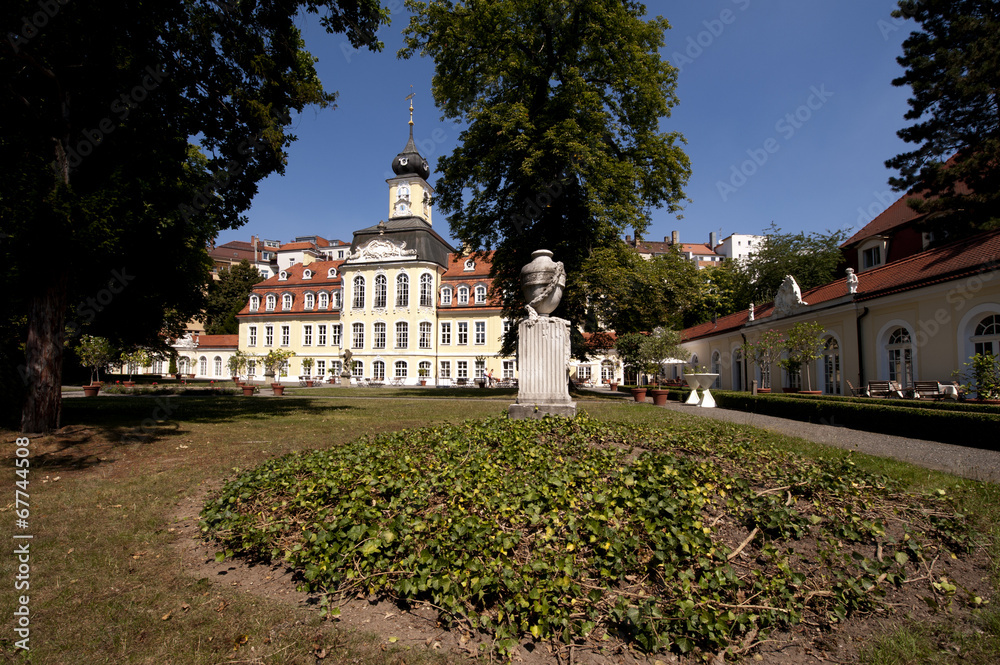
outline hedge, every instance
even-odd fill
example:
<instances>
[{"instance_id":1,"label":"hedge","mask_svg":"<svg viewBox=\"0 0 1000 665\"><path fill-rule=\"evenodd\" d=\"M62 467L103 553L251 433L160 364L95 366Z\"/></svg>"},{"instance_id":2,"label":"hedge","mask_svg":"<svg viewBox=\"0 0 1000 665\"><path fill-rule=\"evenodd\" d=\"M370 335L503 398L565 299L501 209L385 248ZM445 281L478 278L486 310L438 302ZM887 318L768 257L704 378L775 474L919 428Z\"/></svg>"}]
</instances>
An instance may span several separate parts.
<instances>
[{"instance_id":1,"label":"hedge","mask_svg":"<svg viewBox=\"0 0 1000 665\"><path fill-rule=\"evenodd\" d=\"M768 394L755 396L744 392L712 391L719 407L808 422L840 426L858 430L1000 451L1000 409L986 405L966 404L945 405L899 400L887 400L872 398L823 398L819 396L801 396Z\"/></svg>"}]
</instances>

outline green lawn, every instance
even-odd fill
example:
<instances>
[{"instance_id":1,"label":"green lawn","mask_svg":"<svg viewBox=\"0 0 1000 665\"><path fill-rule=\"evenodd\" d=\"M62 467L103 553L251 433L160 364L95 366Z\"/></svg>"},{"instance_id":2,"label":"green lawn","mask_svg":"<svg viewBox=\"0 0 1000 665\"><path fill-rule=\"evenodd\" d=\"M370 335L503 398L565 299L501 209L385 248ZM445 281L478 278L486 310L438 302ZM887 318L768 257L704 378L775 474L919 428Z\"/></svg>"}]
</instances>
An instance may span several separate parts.
<instances>
[{"instance_id":1,"label":"green lawn","mask_svg":"<svg viewBox=\"0 0 1000 665\"><path fill-rule=\"evenodd\" d=\"M382 389L294 389L298 398L107 397L65 400L62 433L33 439L30 475L31 589L31 663L49 663L317 663L315 653L326 649L328 662L387 663L461 663L463 656L386 643L385 636L350 632L320 619L318 612L235 589L223 578L193 577L184 567L177 546L181 505L201 504L227 477L285 453L342 446L364 436L430 425L503 415L511 397L495 389ZM751 436L765 445L823 459L839 459L848 454L797 440L628 403L594 399L581 406L595 418L664 428L698 427L714 436ZM858 468L890 475L912 490L942 489L961 498L962 508L980 524L1000 525L1000 493L997 488L898 463L853 455ZM961 654L937 653L935 662L975 665L997 662L996 630L988 630ZM0 654L6 662L28 662L14 648L10 620L0 639ZM13 446L5 446L4 461L12 492L15 479ZM0 559L0 577L13 581L15 560L9 555ZM13 591L4 594L0 609L9 618L15 608ZM8 507L4 523L14 533L13 511ZM439 395L447 400L407 399L411 393L418 397ZM4 430L3 441L13 443L18 434ZM893 647L892 632L878 651ZM918 627L913 630L925 635L933 629Z\"/></svg>"}]
</instances>

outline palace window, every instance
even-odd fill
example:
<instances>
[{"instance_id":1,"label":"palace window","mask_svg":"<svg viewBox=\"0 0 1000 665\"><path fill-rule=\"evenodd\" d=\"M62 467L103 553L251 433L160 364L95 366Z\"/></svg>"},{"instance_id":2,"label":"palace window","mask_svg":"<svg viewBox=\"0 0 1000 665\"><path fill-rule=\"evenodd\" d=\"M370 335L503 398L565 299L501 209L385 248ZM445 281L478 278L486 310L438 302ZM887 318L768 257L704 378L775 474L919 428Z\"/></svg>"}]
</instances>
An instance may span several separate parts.
<instances>
[{"instance_id":1,"label":"palace window","mask_svg":"<svg viewBox=\"0 0 1000 665\"><path fill-rule=\"evenodd\" d=\"M452 301L452 289L449 287L445 287L441 289L441 304L444 306L450 306Z\"/></svg>"},{"instance_id":2,"label":"palace window","mask_svg":"<svg viewBox=\"0 0 1000 665\"><path fill-rule=\"evenodd\" d=\"M373 349L386 349L386 324L383 322L378 322L374 324L373 331Z\"/></svg>"},{"instance_id":3,"label":"palace window","mask_svg":"<svg viewBox=\"0 0 1000 665\"><path fill-rule=\"evenodd\" d=\"M397 274L396 285L396 307L408 307L409 303L409 277L404 273Z\"/></svg>"},{"instance_id":4,"label":"palace window","mask_svg":"<svg viewBox=\"0 0 1000 665\"><path fill-rule=\"evenodd\" d=\"M439 378L444 379L451 379L451 361L441 361L440 363Z\"/></svg>"},{"instance_id":5,"label":"palace window","mask_svg":"<svg viewBox=\"0 0 1000 665\"><path fill-rule=\"evenodd\" d=\"M327 342L327 324L319 324L317 327L317 346L325 346Z\"/></svg>"},{"instance_id":6,"label":"palace window","mask_svg":"<svg viewBox=\"0 0 1000 665\"><path fill-rule=\"evenodd\" d=\"M408 366L407 362L402 360L397 360L394 365L394 378L406 378L408 371Z\"/></svg>"},{"instance_id":7,"label":"palace window","mask_svg":"<svg viewBox=\"0 0 1000 665\"><path fill-rule=\"evenodd\" d=\"M458 322L457 327L457 344L462 345L468 345L468 322Z\"/></svg>"},{"instance_id":8,"label":"palace window","mask_svg":"<svg viewBox=\"0 0 1000 665\"><path fill-rule=\"evenodd\" d=\"M442 322L440 325L440 345L451 345L451 338L452 326L451 322Z\"/></svg>"},{"instance_id":9,"label":"palace window","mask_svg":"<svg viewBox=\"0 0 1000 665\"><path fill-rule=\"evenodd\" d=\"M359 360L360 361L352 361L353 365L351 371L351 375L355 378L360 379L364 377L364 362Z\"/></svg>"},{"instance_id":10,"label":"palace window","mask_svg":"<svg viewBox=\"0 0 1000 665\"><path fill-rule=\"evenodd\" d=\"M432 332L432 324L429 322L419 322L419 348L424 349L430 349L432 346L431 340Z\"/></svg>"},{"instance_id":11,"label":"palace window","mask_svg":"<svg viewBox=\"0 0 1000 665\"><path fill-rule=\"evenodd\" d=\"M312 293L306 293L304 296L304 310L310 310L314 309L315 301L315 295Z\"/></svg>"},{"instance_id":12,"label":"palace window","mask_svg":"<svg viewBox=\"0 0 1000 665\"><path fill-rule=\"evenodd\" d=\"M838 342L835 338L829 337L825 345L823 355L824 387L824 393L833 395L837 395L841 394L841 380L840 351Z\"/></svg>"},{"instance_id":13,"label":"palace window","mask_svg":"<svg viewBox=\"0 0 1000 665\"><path fill-rule=\"evenodd\" d=\"M292 306L293 298L291 294L284 294L282 298L282 306L283 310L291 310Z\"/></svg>"},{"instance_id":14,"label":"palace window","mask_svg":"<svg viewBox=\"0 0 1000 665\"><path fill-rule=\"evenodd\" d=\"M475 288L475 304L486 304L487 289L484 285L477 285Z\"/></svg>"},{"instance_id":15,"label":"palace window","mask_svg":"<svg viewBox=\"0 0 1000 665\"><path fill-rule=\"evenodd\" d=\"M207 358L204 356L200 356L199 369L200 369L199 374L203 376L206 376L208 372L207 363Z\"/></svg>"},{"instance_id":16,"label":"palace window","mask_svg":"<svg viewBox=\"0 0 1000 665\"><path fill-rule=\"evenodd\" d=\"M266 311L273 311L276 306L276 297L272 294L267 294L265 301L265 307Z\"/></svg>"},{"instance_id":17,"label":"palace window","mask_svg":"<svg viewBox=\"0 0 1000 665\"><path fill-rule=\"evenodd\" d=\"M475 378L479 379L484 377L485 369L485 360L475 360L474 366Z\"/></svg>"},{"instance_id":18,"label":"palace window","mask_svg":"<svg viewBox=\"0 0 1000 665\"><path fill-rule=\"evenodd\" d=\"M385 376L385 365L384 361L377 360L372 363L372 379L379 380L384 380Z\"/></svg>"},{"instance_id":19,"label":"palace window","mask_svg":"<svg viewBox=\"0 0 1000 665\"><path fill-rule=\"evenodd\" d=\"M214 358L214 366L213 368L214 372L214 376L222 376L223 372L223 366L222 359L219 355Z\"/></svg>"},{"instance_id":20,"label":"palace window","mask_svg":"<svg viewBox=\"0 0 1000 665\"><path fill-rule=\"evenodd\" d=\"M504 360L502 364L502 379L514 379L514 361L510 360Z\"/></svg>"},{"instance_id":21,"label":"palace window","mask_svg":"<svg viewBox=\"0 0 1000 665\"><path fill-rule=\"evenodd\" d=\"M373 308L378 309L383 309L386 307L387 299L387 279L385 275L380 274L375 277L374 297Z\"/></svg>"},{"instance_id":22,"label":"palace window","mask_svg":"<svg viewBox=\"0 0 1000 665\"><path fill-rule=\"evenodd\" d=\"M408 348L408 322L397 322L395 325L396 341L395 345L397 349L404 349Z\"/></svg>"},{"instance_id":23,"label":"palace window","mask_svg":"<svg viewBox=\"0 0 1000 665\"><path fill-rule=\"evenodd\" d=\"M457 294L457 305L468 305L469 301L469 290L467 286L462 286L458 288Z\"/></svg>"},{"instance_id":24,"label":"palace window","mask_svg":"<svg viewBox=\"0 0 1000 665\"><path fill-rule=\"evenodd\" d=\"M365 278L361 275L356 275L353 280L353 309L363 309L365 304Z\"/></svg>"},{"instance_id":25,"label":"palace window","mask_svg":"<svg viewBox=\"0 0 1000 665\"><path fill-rule=\"evenodd\" d=\"M324 310L328 308L329 304L329 294L325 292L320 292L318 302L319 302L318 309Z\"/></svg>"},{"instance_id":26,"label":"palace window","mask_svg":"<svg viewBox=\"0 0 1000 665\"><path fill-rule=\"evenodd\" d=\"M421 275L419 285L419 307L433 307L433 300L432 296L433 292L433 277L429 274L426 273Z\"/></svg>"},{"instance_id":27,"label":"palace window","mask_svg":"<svg viewBox=\"0 0 1000 665\"><path fill-rule=\"evenodd\" d=\"M255 295L250 297L249 304L249 311L254 312L258 311L260 303L260 298Z\"/></svg>"},{"instance_id":28,"label":"palace window","mask_svg":"<svg viewBox=\"0 0 1000 665\"><path fill-rule=\"evenodd\" d=\"M288 346L290 343L290 325L281 325L281 346Z\"/></svg>"},{"instance_id":29,"label":"palace window","mask_svg":"<svg viewBox=\"0 0 1000 665\"><path fill-rule=\"evenodd\" d=\"M422 378L426 378L430 376L431 368L431 361L421 361L418 365L418 375Z\"/></svg>"},{"instance_id":30,"label":"palace window","mask_svg":"<svg viewBox=\"0 0 1000 665\"><path fill-rule=\"evenodd\" d=\"M468 379L468 361L457 361L456 365L457 367L457 378L462 379Z\"/></svg>"},{"instance_id":31,"label":"palace window","mask_svg":"<svg viewBox=\"0 0 1000 665\"><path fill-rule=\"evenodd\" d=\"M264 346L269 347L273 345L273 326L267 325L265 328L265 333Z\"/></svg>"},{"instance_id":32,"label":"palace window","mask_svg":"<svg viewBox=\"0 0 1000 665\"><path fill-rule=\"evenodd\" d=\"M475 344L480 345L484 345L486 342L486 321L476 321L474 325L475 325Z\"/></svg>"},{"instance_id":33,"label":"palace window","mask_svg":"<svg viewBox=\"0 0 1000 665\"><path fill-rule=\"evenodd\" d=\"M342 344L341 340L342 336L342 324L331 324L331 346L341 346Z\"/></svg>"},{"instance_id":34,"label":"palace window","mask_svg":"<svg viewBox=\"0 0 1000 665\"><path fill-rule=\"evenodd\" d=\"M303 346L311 346L313 337L313 325L303 325Z\"/></svg>"},{"instance_id":35,"label":"palace window","mask_svg":"<svg viewBox=\"0 0 1000 665\"><path fill-rule=\"evenodd\" d=\"M352 324L352 348L357 349L364 349L364 323L357 322Z\"/></svg>"},{"instance_id":36,"label":"palace window","mask_svg":"<svg viewBox=\"0 0 1000 665\"><path fill-rule=\"evenodd\" d=\"M912 346L909 332L902 326L892 331L885 349L888 356L888 379L899 383L901 387L910 387L913 381L912 354Z\"/></svg>"},{"instance_id":37,"label":"palace window","mask_svg":"<svg viewBox=\"0 0 1000 665\"><path fill-rule=\"evenodd\" d=\"M257 326L251 325L248 329L248 346L256 346L257 342Z\"/></svg>"}]
</instances>

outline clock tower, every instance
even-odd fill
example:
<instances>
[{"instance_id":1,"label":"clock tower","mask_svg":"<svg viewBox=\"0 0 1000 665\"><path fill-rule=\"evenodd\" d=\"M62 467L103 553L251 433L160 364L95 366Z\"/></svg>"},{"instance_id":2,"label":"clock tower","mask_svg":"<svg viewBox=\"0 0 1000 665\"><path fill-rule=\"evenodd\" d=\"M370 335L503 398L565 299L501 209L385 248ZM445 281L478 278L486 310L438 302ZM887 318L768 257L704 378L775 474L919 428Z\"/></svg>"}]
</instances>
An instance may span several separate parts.
<instances>
[{"instance_id":1,"label":"clock tower","mask_svg":"<svg viewBox=\"0 0 1000 665\"><path fill-rule=\"evenodd\" d=\"M386 181L389 186L389 220L414 217L424 220L428 225L432 225L432 198L434 190L427 182L430 172L428 163L418 152L413 139L413 108L411 94L410 101L409 140L402 151L394 159L391 167L396 176Z\"/></svg>"}]
</instances>

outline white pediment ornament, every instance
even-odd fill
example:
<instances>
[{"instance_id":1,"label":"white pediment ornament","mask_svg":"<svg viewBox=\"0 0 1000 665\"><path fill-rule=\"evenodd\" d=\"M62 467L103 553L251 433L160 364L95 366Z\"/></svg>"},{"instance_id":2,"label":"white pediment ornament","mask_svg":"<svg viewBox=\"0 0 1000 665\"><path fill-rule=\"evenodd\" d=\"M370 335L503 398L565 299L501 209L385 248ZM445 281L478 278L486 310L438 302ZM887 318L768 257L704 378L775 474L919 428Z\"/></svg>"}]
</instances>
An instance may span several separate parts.
<instances>
[{"instance_id":1,"label":"white pediment ornament","mask_svg":"<svg viewBox=\"0 0 1000 665\"><path fill-rule=\"evenodd\" d=\"M417 254L416 250L406 248L406 241L394 242L384 238L375 238L362 247L360 247L348 257L348 261L355 263L369 263L387 260L414 259Z\"/></svg>"},{"instance_id":2,"label":"white pediment ornament","mask_svg":"<svg viewBox=\"0 0 1000 665\"><path fill-rule=\"evenodd\" d=\"M802 300L801 290L794 278L790 275L786 275L774 298L774 305L773 318L781 318L792 314L799 309L809 304Z\"/></svg>"}]
</instances>

